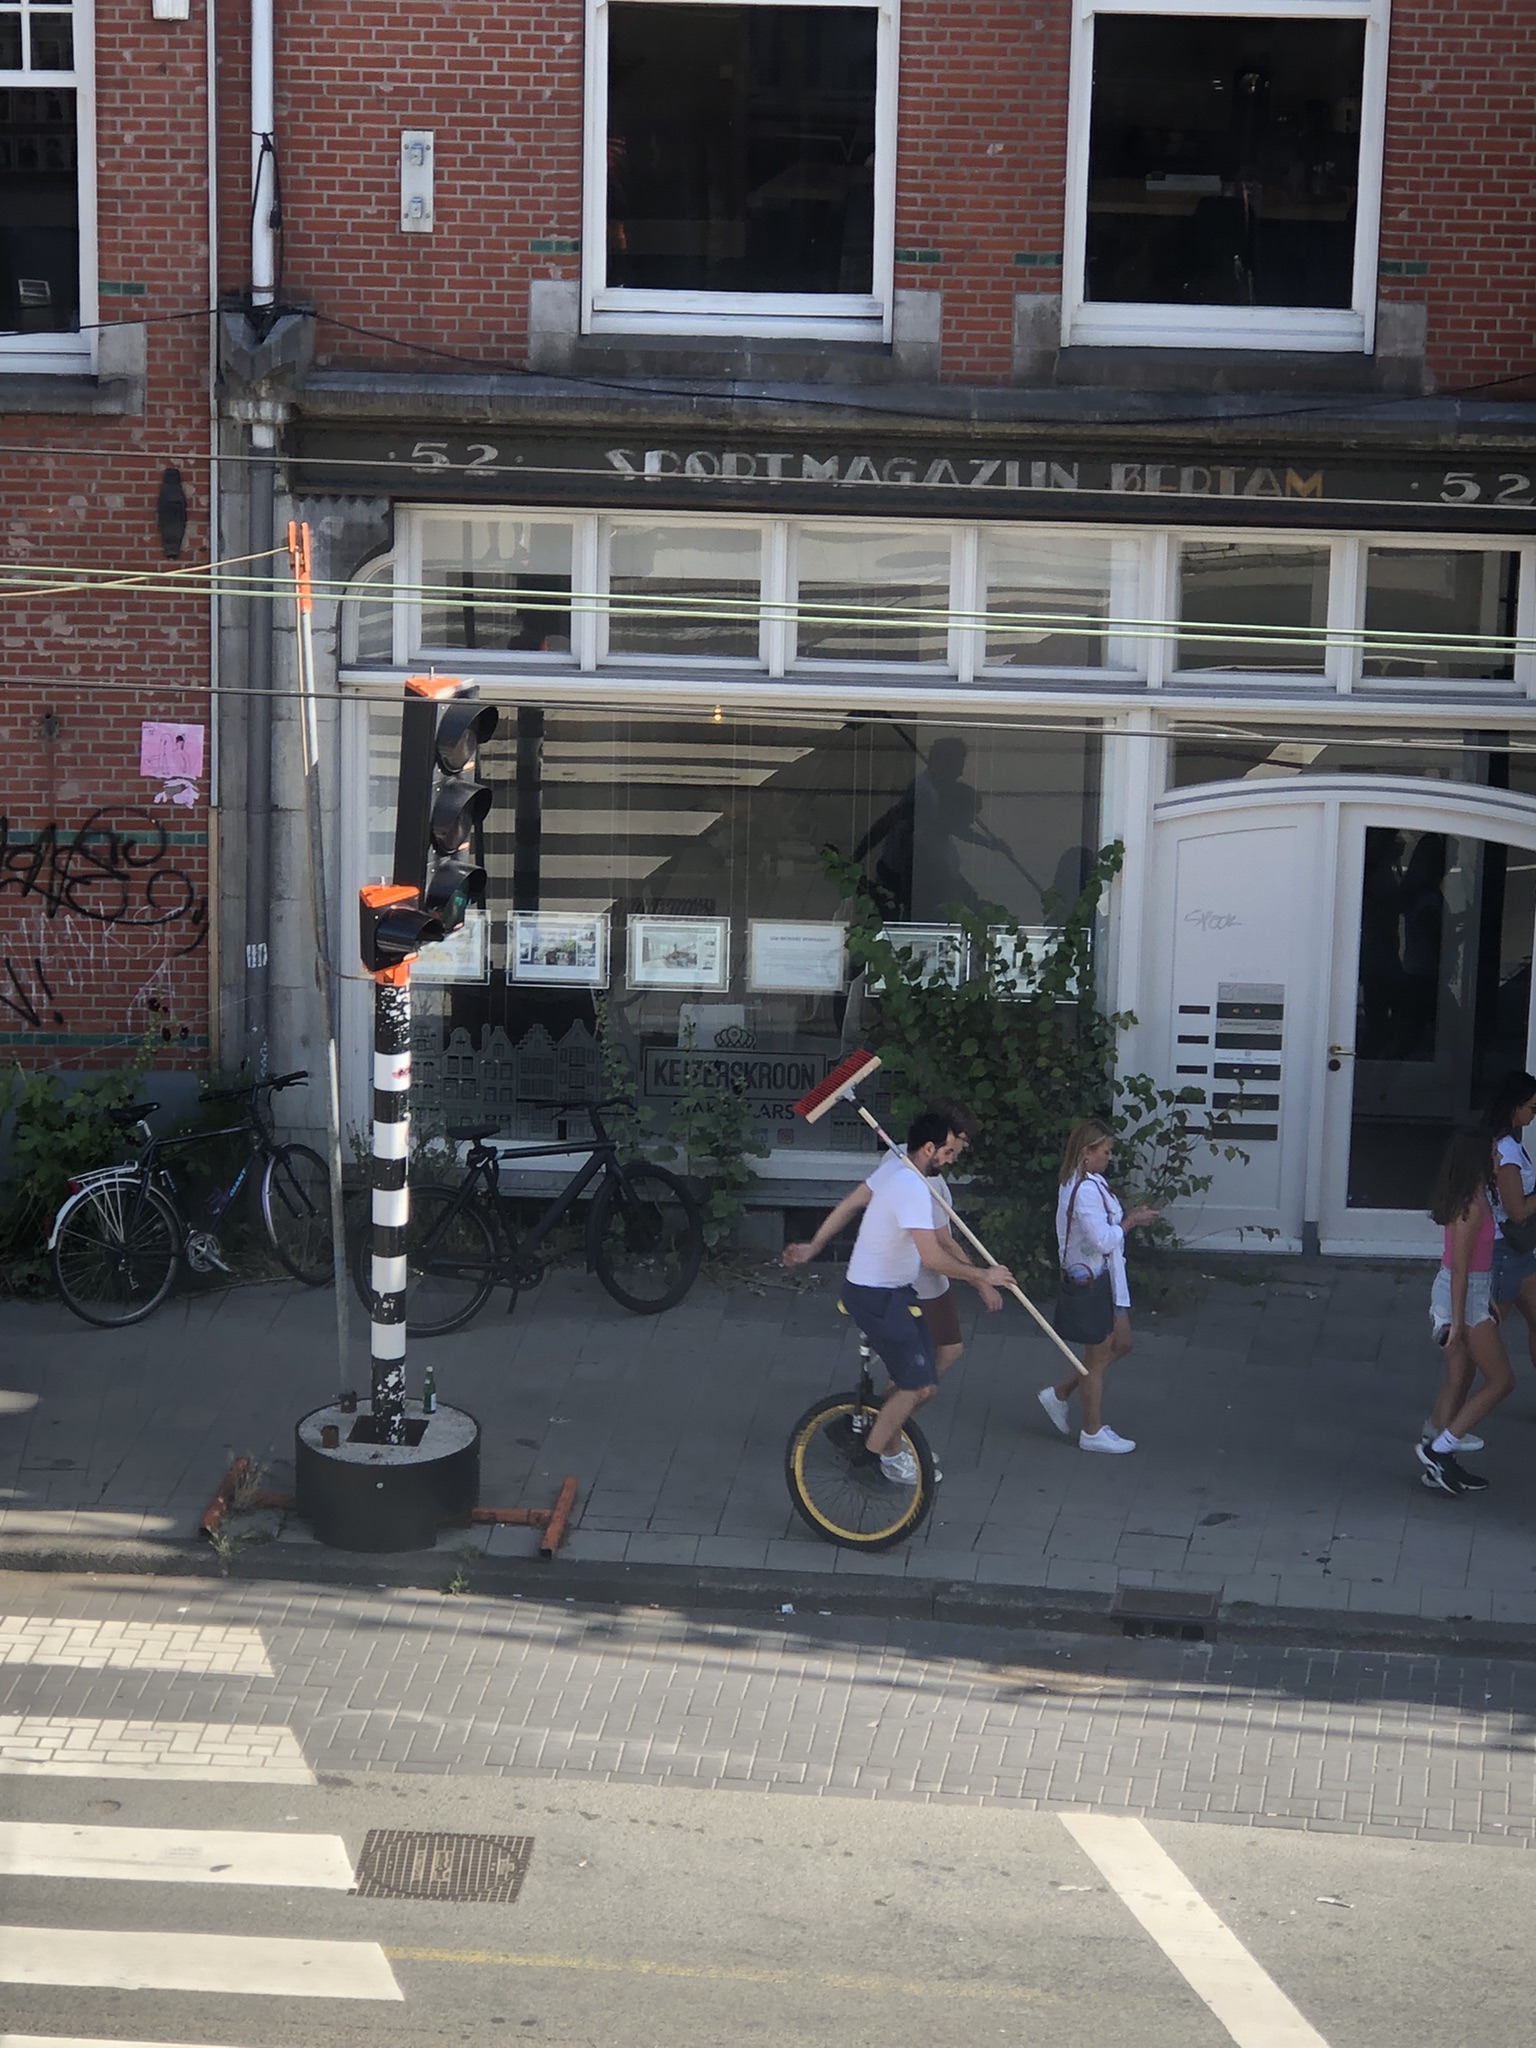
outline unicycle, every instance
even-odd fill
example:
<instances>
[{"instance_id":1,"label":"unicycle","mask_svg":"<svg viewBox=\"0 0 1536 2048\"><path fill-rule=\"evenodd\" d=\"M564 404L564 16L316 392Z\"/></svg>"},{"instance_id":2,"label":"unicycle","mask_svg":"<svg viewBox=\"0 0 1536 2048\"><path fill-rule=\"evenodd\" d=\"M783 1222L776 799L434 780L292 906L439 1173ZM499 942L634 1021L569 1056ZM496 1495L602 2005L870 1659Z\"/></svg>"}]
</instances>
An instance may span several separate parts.
<instances>
[{"instance_id":1,"label":"unicycle","mask_svg":"<svg viewBox=\"0 0 1536 2048\"><path fill-rule=\"evenodd\" d=\"M879 1459L866 1449L866 1439L881 1406L874 1392L869 1344L861 1338L859 1385L854 1391L827 1397L804 1412L790 1433L785 1456L786 1483L796 1511L821 1538L836 1545L869 1552L887 1550L911 1536L923 1523L932 1507L936 1484L934 1461L927 1439L909 1418L895 1448L910 1450L917 1464L917 1480L909 1485L886 1478Z\"/></svg>"}]
</instances>

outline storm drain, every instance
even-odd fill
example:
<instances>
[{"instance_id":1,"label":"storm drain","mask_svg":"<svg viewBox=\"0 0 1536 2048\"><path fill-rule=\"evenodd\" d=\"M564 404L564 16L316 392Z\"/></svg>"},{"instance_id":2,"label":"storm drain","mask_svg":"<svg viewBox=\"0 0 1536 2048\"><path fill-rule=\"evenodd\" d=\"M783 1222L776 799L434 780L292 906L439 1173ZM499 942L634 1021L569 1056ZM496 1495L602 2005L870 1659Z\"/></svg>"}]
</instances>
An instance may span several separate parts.
<instances>
[{"instance_id":1,"label":"storm drain","mask_svg":"<svg viewBox=\"0 0 1536 2048\"><path fill-rule=\"evenodd\" d=\"M533 1846L533 1837L476 1835L394 1829L369 1830L357 1868L356 1896L430 1899L454 1902L515 1902L526 1876Z\"/></svg>"},{"instance_id":2,"label":"storm drain","mask_svg":"<svg viewBox=\"0 0 1536 2048\"><path fill-rule=\"evenodd\" d=\"M1216 1635L1222 1593L1155 1589L1118 1585L1109 1611L1125 1636L1155 1636L1180 1640L1214 1642Z\"/></svg>"}]
</instances>

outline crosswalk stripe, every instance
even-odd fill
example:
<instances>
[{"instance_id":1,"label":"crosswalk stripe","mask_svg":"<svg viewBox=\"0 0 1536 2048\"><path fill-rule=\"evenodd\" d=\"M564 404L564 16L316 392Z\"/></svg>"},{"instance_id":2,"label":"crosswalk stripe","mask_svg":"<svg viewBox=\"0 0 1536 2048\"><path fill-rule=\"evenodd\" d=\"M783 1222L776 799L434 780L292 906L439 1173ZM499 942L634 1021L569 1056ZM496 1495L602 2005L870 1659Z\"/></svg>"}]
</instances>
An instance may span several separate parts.
<instances>
[{"instance_id":1,"label":"crosswalk stripe","mask_svg":"<svg viewBox=\"0 0 1536 2048\"><path fill-rule=\"evenodd\" d=\"M353 1883L352 1866L341 1838L336 1835L0 1822L0 1875L284 1886L349 1890Z\"/></svg>"},{"instance_id":2,"label":"crosswalk stripe","mask_svg":"<svg viewBox=\"0 0 1536 2048\"><path fill-rule=\"evenodd\" d=\"M8 1774L307 1785L316 1781L297 1740L287 1726L191 1721L140 1721L106 1718L0 1715L0 1774Z\"/></svg>"},{"instance_id":3,"label":"crosswalk stripe","mask_svg":"<svg viewBox=\"0 0 1536 2048\"><path fill-rule=\"evenodd\" d=\"M209 2048L209 2044L129 2041L96 2037L57 2037L7 2033L0 2035L0 2048Z\"/></svg>"},{"instance_id":4,"label":"crosswalk stripe","mask_svg":"<svg viewBox=\"0 0 1536 2048\"><path fill-rule=\"evenodd\" d=\"M0 1925L0 1982L16 1984L367 2000L403 2001L403 1995L378 1943L239 1936Z\"/></svg>"},{"instance_id":5,"label":"crosswalk stripe","mask_svg":"<svg viewBox=\"0 0 1536 2048\"><path fill-rule=\"evenodd\" d=\"M180 1675L274 1676L260 1633L253 1628L216 1625L155 1624L87 1619L0 1616L0 1663L86 1669L119 1669L174 1672Z\"/></svg>"},{"instance_id":6,"label":"crosswalk stripe","mask_svg":"<svg viewBox=\"0 0 1536 2048\"><path fill-rule=\"evenodd\" d=\"M1239 2048L1328 2048L1325 2041L1191 1884L1139 1819L1091 1813L1062 1813L1062 1823L1151 1938L1175 1966Z\"/></svg>"}]
</instances>

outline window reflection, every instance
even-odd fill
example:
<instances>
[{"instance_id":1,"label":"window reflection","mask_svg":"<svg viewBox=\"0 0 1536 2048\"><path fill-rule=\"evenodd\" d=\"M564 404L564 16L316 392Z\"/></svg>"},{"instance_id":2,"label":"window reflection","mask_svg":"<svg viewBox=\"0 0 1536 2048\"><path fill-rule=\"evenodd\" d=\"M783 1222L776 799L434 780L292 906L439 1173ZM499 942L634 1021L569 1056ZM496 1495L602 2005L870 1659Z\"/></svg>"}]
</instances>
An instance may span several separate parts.
<instances>
[{"instance_id":1,"label":"window reflection","mask_svg":"<svg viewBox=\"0 0 1536 2048\"><path fill-rule=\"evenodd\" d=\"M1229 306L1348 307L1352 302L1364 32L1362 22L1100 14L1094 26L1094 74L1088 193L1086 296L1089 300Z\"/></svg>"},{"instance_id":2,"label":"window reflection","mask_svg":"<svg viewBox=\"0 0 1536 2048\"><path fill-rule=\"evenodd\" d=\"M1113 569L1118 543L1088 535L1047 535L1003 530L984 534L987 623L986 660L989 665L1097 667L1108 664L1107 622L1111 615Z\"/></svg>"},{"instance_id":3,"label":"window reflection","mask_svg":"<svg viewBox=\"0 0 1536 2048\"><path fill-rule=\"evenodd\" d=\"M797 648L801 657L828 660L944 663L947 659L951 553L948 534L807 525L798 536L799 619Z\"/></svg>"},{"instance_id":4,"label":"window reflection","mask_svg":"<svg viewBox=\"0 0 1536 2048\"><path fill-rule=\"evenodd\" d=\"M615 526L610 533L608 647L613 654L664 654L753 660L758 656L762 537L757 528L647 525Z\"/></svg>"},{"instance_id":5,"label":"window reflection","mask_svg":"<svg viewBox=\"0 0 1536 2048\"><path fill-rule=\"evenodd\" d=\"M1178 665L1182 670L1213 671L1321 673L1324 666L1330 556L1328 547L1187 542L1180 549L1180 624L1205 629L1198 635L1183 635L1178 644Z\"/></svg>"},{"instance_id":6,"label":"window reflection","mask_svg":"<svg viewBox=\"0 0 1536 2048\"><path fill-rule=\"evenodd\" d=\"M1367 557L1365 625L1368 632L1394 636L1397 644L1367 643L1361 670L1367 677L1473 678L1513 679L1514 669L1513 639L1519 563L1514 551L1372 548Z\"/></svg>"},{"instance_id":7,"label":"window reflection","mask_svg":"<svg viewBox=\"0 0 1536 2048\"><path fill-rule=\"evenodd\" d=\"M452 519L433 517L422 520L422 573L421 642L426 648L462 648L504 653L569 653L572 531L568 524L492 519Z\"/></svg>"}]
</instances>

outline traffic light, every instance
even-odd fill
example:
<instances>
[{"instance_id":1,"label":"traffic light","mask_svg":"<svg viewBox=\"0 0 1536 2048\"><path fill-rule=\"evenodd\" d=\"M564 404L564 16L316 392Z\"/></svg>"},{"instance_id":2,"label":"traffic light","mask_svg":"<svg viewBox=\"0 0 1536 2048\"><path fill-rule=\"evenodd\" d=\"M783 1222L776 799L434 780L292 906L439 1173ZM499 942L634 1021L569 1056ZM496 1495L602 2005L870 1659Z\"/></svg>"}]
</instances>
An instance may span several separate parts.
<instances>
[{"instance_id":1,"label":"traffic light","mask_svg":"<svg viewBox=\"0 0 1536 2048\"><path fill-rule=\"evenodd\" d=\"M491 788L475 779L476 756L498 725L498 710L478 702L476 687L454 678L412 677L405 684L393 882L416 892L423 912L441 928L420 942L428 944L461 928L467 909L484 901L486 870L466 854L494 798Z\"/></svg>"},{"instance_id":2,"label":"traffic light","mask_svg":"<svg viewBox=\"0 0 1536 2048\"><path fill-rule=\"evenodd\" d=\"M417 954L421 946L439 941L446 935L440 918L422 907L419 892L407 886L381 884L364 887L360 894L360 951L363 968L372 975L399 967Z\"/></svg>"}]
</instances>

